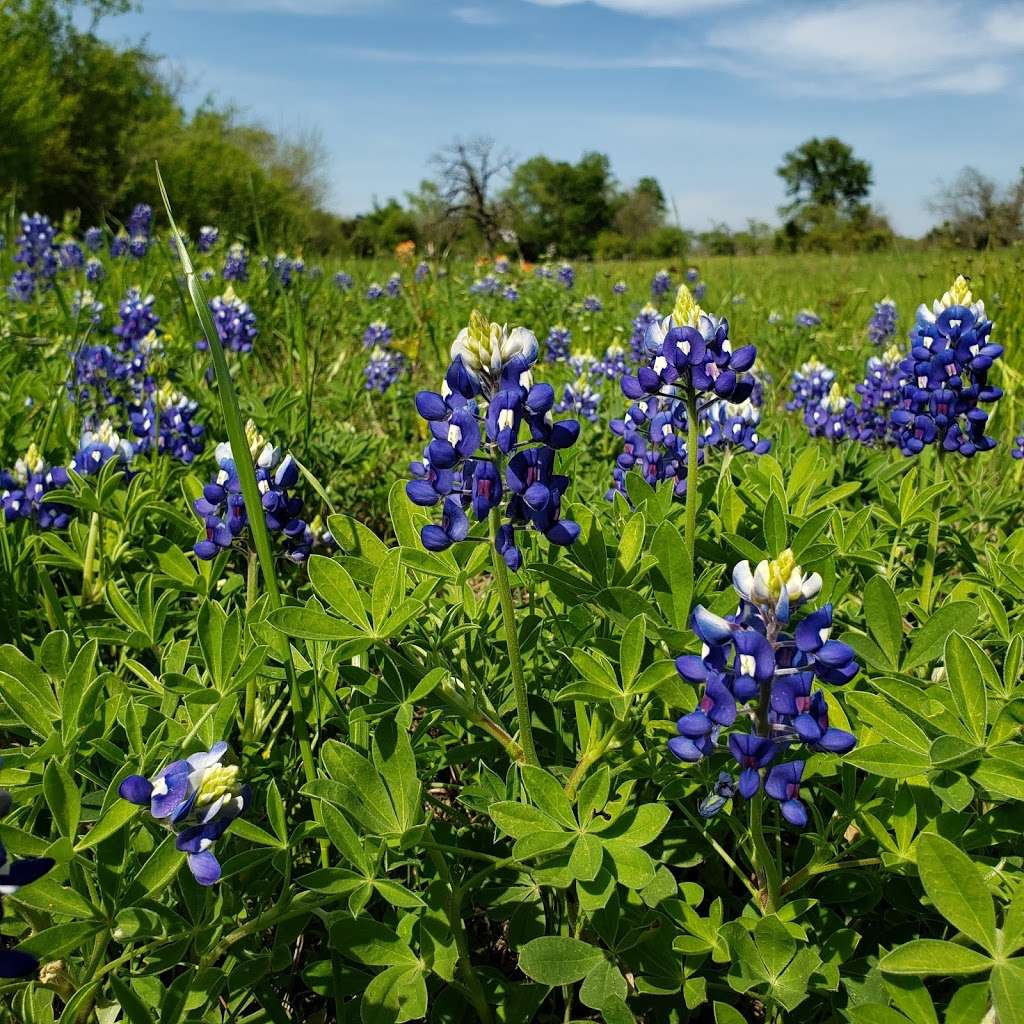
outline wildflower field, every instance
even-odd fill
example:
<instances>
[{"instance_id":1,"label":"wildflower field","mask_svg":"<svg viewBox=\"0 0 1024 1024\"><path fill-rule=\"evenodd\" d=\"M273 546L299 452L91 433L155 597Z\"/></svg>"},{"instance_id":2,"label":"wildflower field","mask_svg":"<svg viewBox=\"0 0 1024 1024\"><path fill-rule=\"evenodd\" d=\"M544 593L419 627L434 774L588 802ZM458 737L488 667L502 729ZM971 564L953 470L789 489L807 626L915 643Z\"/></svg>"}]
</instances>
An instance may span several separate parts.
<instances>
[{"instance_id":1,"label":"wildflower field","mask_svg":"<svg viewBox=\"0 0 1024 1024\"><path fill-rule=\"evenodd\" d=\"M174 234L163 211L140 204L122 232L12 212L0 221L0 747L0 1021L39 1022L630 1022L949 1024L1024 1022L1024 689L1024 382L1024 280L1019 252L759 257L659 263L523 263L514 248L474 265L401 246L390 261L319 261L205 228L189 241Z\"/></svg>"}]
</instances>

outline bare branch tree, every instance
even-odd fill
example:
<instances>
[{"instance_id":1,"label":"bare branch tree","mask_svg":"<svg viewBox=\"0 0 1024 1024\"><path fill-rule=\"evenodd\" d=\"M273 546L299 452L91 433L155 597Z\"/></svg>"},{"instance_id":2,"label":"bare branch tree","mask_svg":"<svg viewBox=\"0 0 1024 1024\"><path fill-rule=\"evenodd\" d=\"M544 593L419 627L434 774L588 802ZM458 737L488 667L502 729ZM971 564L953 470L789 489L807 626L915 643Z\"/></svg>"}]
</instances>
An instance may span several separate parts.
<instances>
[{"instance_id":1,"label":"bare branch tree","mask_svg":"<svg viewBox=\"0 0 1024 1024\"><path fill-rule=\"evenodd\" d=\"M445 205L445 218L468 221L474 225L489 253L493 252L498 241L501 224L501 211L500 204L494 194L496 185L511 172L515 161L508 151L497 152L493 138L476 136L464 141L458 138L434 156L431 162L436 171L438 189Z\"/></svg>"},{"instance_id":2,"label":"bare branch tree","mask_svg":"<svg viewBox=\"0 0 1024 1024\"><path fill-rule=\"evenodd\" d=\"M941 185L937 194L926 206L944 219L943 230L958 244L975 249L1012 243L1024 237L1024 171L1016 183L1004 189L994 180L973 167L965 167L949 185Z\"/></svg>"}]
</instances>

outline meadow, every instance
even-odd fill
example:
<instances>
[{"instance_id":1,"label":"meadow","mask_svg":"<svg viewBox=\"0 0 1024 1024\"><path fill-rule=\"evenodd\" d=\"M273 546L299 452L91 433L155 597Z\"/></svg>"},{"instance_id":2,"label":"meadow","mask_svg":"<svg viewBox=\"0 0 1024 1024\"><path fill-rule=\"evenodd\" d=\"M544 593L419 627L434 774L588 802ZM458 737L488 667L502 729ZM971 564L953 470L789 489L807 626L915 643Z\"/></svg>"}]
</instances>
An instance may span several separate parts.
<instances>
[{"instance_id":1,"label":"meadow","mask_svg":"<svg viewBox=\"0 0 1024 1024\"><path fill-rule=\"evenodd\" d=\"M1024 457L1024 257L1018 250L705 258L654 263L522 263L514 250L473 263L401 246L391 259L334 261L203 230L186 243L150 208L138 207L125 233L9 212L0 223L0 485L0 1021L45 1022L622 1022L965 1024L1024 1022L1023 744Z\"/></svg>"}]
</instances>

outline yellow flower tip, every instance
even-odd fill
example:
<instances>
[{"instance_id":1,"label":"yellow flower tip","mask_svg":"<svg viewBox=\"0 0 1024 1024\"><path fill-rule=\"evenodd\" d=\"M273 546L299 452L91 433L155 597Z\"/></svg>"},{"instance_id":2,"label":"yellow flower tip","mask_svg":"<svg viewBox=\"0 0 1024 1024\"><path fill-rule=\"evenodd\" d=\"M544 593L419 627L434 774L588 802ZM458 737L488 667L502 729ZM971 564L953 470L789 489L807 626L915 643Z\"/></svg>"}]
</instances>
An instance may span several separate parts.
<instances>
[{"instance_id":1,"label":"yellow flower tip","mask_svg":"<svg viewBox=\"0 0 1024 1024\"><path fill-rule=\"evenodd\" d=\"M222 294L222 301L228 304L234 303L237 299L237 295L230 283Z\"/></svg>"},{"instance_id":2,"label":"yellow flower tip","mask_svg":"<svg viewBox=\"0 0 1024 1024\"><path fill-rule=\"evenodd\" d=\"M255 458L262 450L266 443L265 438L259 432L254 421L250 418L245 425L245 434L251 455Z\"/></svg>"},{"instance_id":3,"label":"yellow flower tip","mask_svg":"<svg viewBox=\"0 0 1024 1024\"><path fill-rule=\"evenodd\" d=\"M675 324L696 327L702 310L697 304L692 294L686 284L680 284L672 316Z\"/></svg>"},{"instance_id":4,"label":"yellow flower tip","mask_svg":"<svg viewBox=\"0 0 1024 1024\"><path fill-rule=\"evenodd\" d=\"M943 295L942 304L947 307L954 305L970 305L972 301L972 293L969 284L965 277L962 274L957 276L950 289Z\"/></svg>"},{"instance_id":5,"label":"yellow flower tip","mask_svg":"<svg viewBox=\"0 0 1024 1024\"><path fill-rule=\"evenodd\" d=\"M218 764L207 770L197 791L196 803L202 806L206 806L226 795L230 795L234 789L240 769L233 765L222 765Z\"/></svg>"}]
</instances>

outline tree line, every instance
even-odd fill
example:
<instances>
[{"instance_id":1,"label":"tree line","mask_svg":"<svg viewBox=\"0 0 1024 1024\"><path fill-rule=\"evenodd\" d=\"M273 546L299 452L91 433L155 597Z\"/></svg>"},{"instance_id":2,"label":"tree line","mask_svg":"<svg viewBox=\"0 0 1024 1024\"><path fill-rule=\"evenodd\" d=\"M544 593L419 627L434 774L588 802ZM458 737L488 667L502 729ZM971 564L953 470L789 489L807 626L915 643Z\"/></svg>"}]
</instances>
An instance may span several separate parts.
<instances>
[{"instance_id":1,"label":"tree line","mask_svg":"<svg viewBox=\"0 0 1024 1024\"><path fill-rule=\"evenodd\" d=\"M526 257L669 258L695 247L714 255L778 251L866 251L890 248L898 239L884 214L870 202L873 168L837 137L810 139L786 154L777 170L785 193L778 227L752 219L739 231L719 223L697 232L685 231L657 179L648 176L626 186L617 180L607 155L589 151L574 162L537 155L520 161L487 137L457 139L439 150L418 189L355 216L341 216L326 209L327 160L316 134L286 138L239 116L236 109L207 101L188 114L171 77L159 70L156 56L142 46L116 47L98 38L94 29L101 17L129 10L131 0L0 0L0 193L18 205L57 214L74 210L83 223L122 222L136 201L153 198L153 160L159 160L184 225L194 233L202 224L216 224L231 235L304 246L307 250L372 255L410 239L441 252L491 253L512 248ZM969 166L951 184L941 185L929 205L943 220L921 243L981 249L1024 242L1024 176L1005 187ZM71 17L75 7L91 14L92 24L80 30Z\"/></svg>"}]
</instances>

